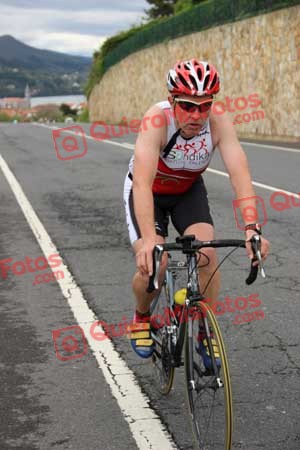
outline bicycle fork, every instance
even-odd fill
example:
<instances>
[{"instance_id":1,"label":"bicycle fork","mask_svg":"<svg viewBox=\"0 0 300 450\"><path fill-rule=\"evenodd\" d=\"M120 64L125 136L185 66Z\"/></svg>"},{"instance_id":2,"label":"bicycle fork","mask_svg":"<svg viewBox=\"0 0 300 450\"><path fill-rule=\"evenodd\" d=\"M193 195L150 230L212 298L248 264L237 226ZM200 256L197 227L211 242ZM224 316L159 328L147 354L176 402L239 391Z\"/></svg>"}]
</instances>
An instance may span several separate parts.
<instances>
[{"instance_id":1,"label":"bicycle fork","mask_svg":"<svg viewBox=\"0 0 300 450\"><path fill-rule=\"evenodd\" d=\"M194 371L193 350L193 326L191 318L190 318L188 314L188 322L186 331L187 335L186 334L187 343L186 343L188 351L186 355L187 357L188 355L188 370L187 374L188 378L188 389L191 390L195 390L196 388L194 377Z\"/></svg>"}]
</instances>

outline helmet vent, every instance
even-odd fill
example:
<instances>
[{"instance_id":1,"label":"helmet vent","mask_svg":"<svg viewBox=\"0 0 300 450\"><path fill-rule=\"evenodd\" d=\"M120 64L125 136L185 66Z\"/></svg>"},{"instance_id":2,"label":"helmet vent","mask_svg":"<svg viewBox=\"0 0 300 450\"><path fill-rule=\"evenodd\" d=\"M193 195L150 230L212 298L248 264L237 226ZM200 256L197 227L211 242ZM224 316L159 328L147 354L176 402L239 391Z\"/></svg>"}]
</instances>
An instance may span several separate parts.
<instances>
[{"instance_id":1,"label":"helmet vent","mask_svg":"<svg viewBox=\"0 0 300 450\"><path fill-rule=\"evenodd\" d=\"M209 80L210 76L211 75L207 74L204 81L203 90L205 93Z\"/></svg>"},{"instance_id":2,"label":"helmet vent","mask_svg":"<svg viewBox=\"0 0 300 450\"><path fill-rule=\"evenodd\" d=\"M181 82L185 87L189 89L190 88L187 82L184 78L179 72L178 75L178 76Z\"/></svg>"},{"instance_id":3,"label":"helmet vent","mask_svg":"<svg viewBox=\"0 0 300 450\"><path fill-rule=\"evenodd\" d=\"M176 82L174 81L172 77L171 76L169 80L171 84L171 85L176 88L177 86Z\"/></svg>"},{"instance_id":4,"label":"helmet vent","mask_svg":"<svg viewBox=\"0 0 300 450\"><path fill-rule=\"evenodd\" d=\"M203 77L202 72L201 68L198 68L197 70L197 74L200 81L202 80L202 75Z\"/></svg>"},{"instance_id":5,"label":"helmet vent","mask_svg":"<svg viewBox=\"0 0 300 450\"><path fill-rule=\"evenodd\" d=\"M217 81L217 74L215 74L211 84L211 88L213 88L215 85Z\"/></svg>"},{"instance_id":6,"label":"helmet vent","mask_svg":"<svg viewBox=\"0 0 300 450\"><path fill-rule=\"evenodd\" d=\"M189 78L193 85L196 91L197 90L198 90L197 82L196 81L194 77L190 75L189 74Z\"/></svg>"}]
</instances>

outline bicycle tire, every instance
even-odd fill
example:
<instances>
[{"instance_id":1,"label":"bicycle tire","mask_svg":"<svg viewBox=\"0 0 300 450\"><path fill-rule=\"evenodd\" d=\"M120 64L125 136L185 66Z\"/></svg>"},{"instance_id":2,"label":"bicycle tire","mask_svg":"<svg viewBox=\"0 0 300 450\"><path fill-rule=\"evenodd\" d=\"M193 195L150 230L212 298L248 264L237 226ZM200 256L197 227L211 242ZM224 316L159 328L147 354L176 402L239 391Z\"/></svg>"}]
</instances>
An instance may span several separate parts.
<instances>
[{"instance_id":1,"label":"bicycle tire","mask_svg":"<svg viewBox=\"0 0 300 450\"><path fill-rule=\"evenodd\" d=\"M231 450L232 443L233 423L232 395L229 369L222 335L218 323L214 314L210 307L202 301L197 304L197 314L193 313L194 317L189 316L185 339L185 362L186 390L193 433L197 447L201 450ZM221 366L219 373L219 379L222 381L223 387L219 386L216 374L212 374L208 375L201 356L196 350L197 340L197 335L199 328L199 320L203 321L203 317L206 317L210 330L218 344ZM213 404L210 411L210 403L215 400L216 417L212 415ZM193 387L190 380L194 380L195 383ZM207 400L204 396L207 390Z\"/></svg>"},{"instance_id":2,"label":"bicycle tire","mask_svg":"<svg viewBox=\"0 0 300 450\"><path fill-rule=\"evenodd\" d=\"M155 341L155 349L152 358L154 373L158 387L159 392L164 395L168 395L172 388L173 384L175 368L171 363L170 339L171 339L170 335L168 332L168 325L173 322L170 311L170 302L168 290L165 282L158 297L152 302L151 309L151 314L152 334ZM164 322L159 324L162 326L155 325L154 320L154 316L163 318ZM156 338L161 341L161 346L155 339ZM163 314L160 313L164 307Z\"/></svg>"}]
</instances>

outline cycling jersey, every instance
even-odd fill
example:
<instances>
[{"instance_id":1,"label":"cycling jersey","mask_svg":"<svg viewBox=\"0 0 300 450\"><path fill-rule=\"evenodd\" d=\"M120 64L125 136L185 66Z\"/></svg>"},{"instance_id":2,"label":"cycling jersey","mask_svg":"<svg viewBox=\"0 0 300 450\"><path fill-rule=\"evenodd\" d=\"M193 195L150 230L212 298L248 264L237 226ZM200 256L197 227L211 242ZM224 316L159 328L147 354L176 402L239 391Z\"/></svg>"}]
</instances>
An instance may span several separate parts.
<instances>
[{"instance_id":1,"label":"cycling jersey","mask_svg":"<svg viewBox=\"0 0 300 450\"><path fill-rule=\"evenodd\" d=\"M189 189L199 176L208 166L211 160L214 150L212 142L209 119L208 119L200 131L198 135L188 139L184 138L180 135L177 136L176 141L172 148L166 157L163 156L164 148L160 152L157 171L152 188L153 192L159 194L178 194L186 192ZM168 142L177 130L169 101L163 101L156 104L164 111L168 121L168 125L167 136ZM129 170L132 175L134 162L134 156L132 156L129 165Z\"/></svg>"},{"instance_id":2,"label":"cycling jersey","mask_svg":"<svg viewBox=\"0 0 300 450\"><path fill-rule=\"evenodd\" d=\"M154 222L156 234L165 237L168 235L168 215L170 215L171 220L175 228L180 235L183 235L186 229L190 226L196 223L207 223L213 226L213 220L211 216L208 201L207 192L201 174L188 191L182 194L162 195L153 193L154 205ZM134 208L132 185L132 181L127 175L124 184L124 192L123 196L126 215L126 219L131 243L135 242L137 239L141 238L141 234L135 213Z\"/></svg>"}]
</instances>

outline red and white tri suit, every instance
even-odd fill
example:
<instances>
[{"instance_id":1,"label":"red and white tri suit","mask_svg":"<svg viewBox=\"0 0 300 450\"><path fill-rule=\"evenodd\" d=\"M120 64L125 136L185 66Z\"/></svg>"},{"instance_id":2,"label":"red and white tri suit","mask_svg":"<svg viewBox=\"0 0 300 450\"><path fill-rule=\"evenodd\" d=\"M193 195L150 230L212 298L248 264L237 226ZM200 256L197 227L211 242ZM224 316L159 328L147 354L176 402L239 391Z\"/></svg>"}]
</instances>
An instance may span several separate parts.
<instances>
[{"instance_id":1,"label":"red and white tri suit","mask_svg":"<svg viewBox=\"0 0 300 450\"><path fill-rule=\"evenodd\" d=\"M167 237L168 219L169 214L176 231L182 235L189 226L195 223L207 223L213 226L213 222L210 212L208 201L207 192L201 175L209 165L214 151L211 135L209 118L197 136L187 139L178 134L175 142L168 155L164 158L164 148L160 151L158 167L152 187L154 202L154 215L156 234ZM124 182L124 192L123 196L126 215L126 219L131 243L135 242L141 235L135 214L132 187L134 156L132 156L129 165L129 170ZM167 100L156 104L165 112L168 122L167 138L169 142L177 130L170 104Z\"/></svg>"},{"instance_id":2,"label":"red and white tri suit","mask_svg":"<svg viewBox=\"0 0 300 450\"><path fill-rule=\"evenodd\" d=\"M176 142L166 158L163 155L163 148L160 152L158 166L152 189L154 193L161 194L177 194L186 192L192 185L202 172L203 173L210 163L214 150L212 142L209 120L207 120L205 124L197 136L187 139L184 138L180 135L177 136ZM156 104L164 111L168 121L167 140L168 142L177 130L169 101L164 101ZM134 155L129 162L129 171L133 173Z\"/></svg>"}]
</instances>

